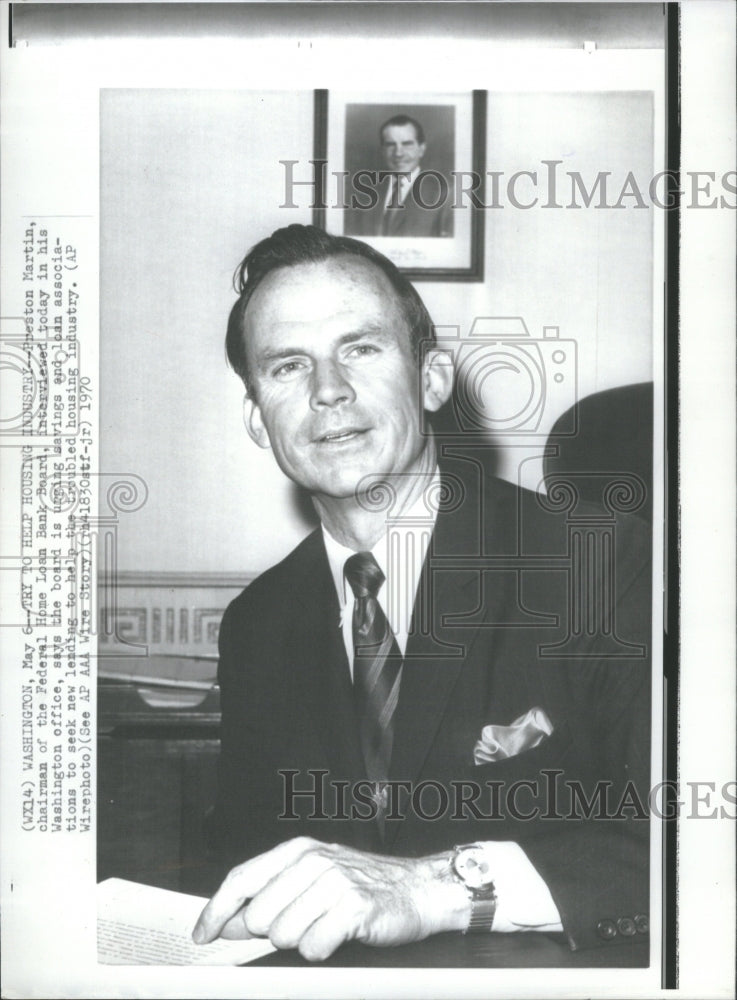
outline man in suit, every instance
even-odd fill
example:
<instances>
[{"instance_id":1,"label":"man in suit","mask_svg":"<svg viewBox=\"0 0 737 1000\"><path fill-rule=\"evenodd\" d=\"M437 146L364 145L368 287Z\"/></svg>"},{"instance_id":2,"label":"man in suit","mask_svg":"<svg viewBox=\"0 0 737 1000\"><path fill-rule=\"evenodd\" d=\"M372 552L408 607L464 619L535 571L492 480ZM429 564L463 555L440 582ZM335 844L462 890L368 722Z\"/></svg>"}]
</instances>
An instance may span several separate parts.
<instances>
[{"instance_id":1,"label":"man in suit","mask_svg":"<svg viewBox=\"0 0 737 1000\"><path fill-rule=\"evenodd\" d=\"M244 260L227 336L228 359L246 384L246 428L259 446L272 449L284 474L309 491L322 524L279 564L254 581L226 610L221 629L222 750L214 830L234 869L200 916L195 941L259 934L315 960L325 958L347 939L380 945L405 943L447 930L564 932L573 948L617 943L647 932L649 838L646 808L649 773L649 599L648 539L624 518L613 528L596 509L539 496L486 476L479 443L440 448L422 416L438 412L451 395L453 372L447 355L436 346L432 322L414 288L385 257L358 241L292 225L256 245Z\"/></svg>"},{"instance_id":2,"label":"man in suit","mask_svg":"<svg viewBox=\"0 0 737 1000\"><path fill-rule=\"evenodd\" d=\"M452 193L447 178L436 171L421 171L421 162L426 152L427 146L424 129L418 120L403 114L398 114L384 122L379 131L382 155L388 171L387 182L379 189L377 203L367 210L356 209L347 222L346 232L350 235L397 237L451 237L453 233L453 222L450 204Z\"/></svg>"}]
</instances>

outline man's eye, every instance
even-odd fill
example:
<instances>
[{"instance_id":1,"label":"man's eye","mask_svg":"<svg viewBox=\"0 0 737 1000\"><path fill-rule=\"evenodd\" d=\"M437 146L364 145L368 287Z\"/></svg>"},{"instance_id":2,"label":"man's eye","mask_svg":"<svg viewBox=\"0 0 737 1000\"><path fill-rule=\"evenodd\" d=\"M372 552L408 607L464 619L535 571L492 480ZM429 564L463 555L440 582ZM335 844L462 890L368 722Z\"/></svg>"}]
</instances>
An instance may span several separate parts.
<instances>
[{"instance_id":1,"label":"man's eye","mask_svg":"<svg viewBox=\"0 0 737 1000\"><path fill-rule=\"evenodd\" d=\"M277 378L283 378L293 374L302 369L304 363L300 361L289 361L278 366L272 373L273 376Z\"/></svg>"},{"instance_id":2,"label":"man's eye","mask_svg":"<svg viewBox=\"0 0 737 1000\"><path fill-rule=\"evenodd\" d=\"M357 344L352 347L350 353L351 356L366 357L378 353L378 348L370 344Z\"/></svg>"}]
</instances>

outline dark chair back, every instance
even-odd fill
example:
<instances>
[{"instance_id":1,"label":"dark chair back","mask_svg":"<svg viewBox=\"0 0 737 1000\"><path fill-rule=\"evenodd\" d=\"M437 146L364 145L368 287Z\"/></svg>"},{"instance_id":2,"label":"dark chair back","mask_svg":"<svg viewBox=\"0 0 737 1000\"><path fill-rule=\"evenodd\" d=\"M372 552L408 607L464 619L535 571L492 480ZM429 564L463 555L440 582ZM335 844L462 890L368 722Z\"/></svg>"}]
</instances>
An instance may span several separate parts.
<instances>
[{"instance_id":1,"label":"dark chair back","mask_svg":"<svg viewBox=\"0 0 737 1000\"><path fill-rule=\"evenodd\" d=\"M619 479L638 488L638 479L643 491L642 501L635 513L652 523L653 389L652 382L646 382L618 387L593 394L580 401L557 420L548 438L547 452L544 461L544 478L548 489L554 480L570 476L582 499L601 503L603 486L608 478L613 485ZM561 433L572 427L577 428L573 435Z\"/></svg>"}]
</instances>

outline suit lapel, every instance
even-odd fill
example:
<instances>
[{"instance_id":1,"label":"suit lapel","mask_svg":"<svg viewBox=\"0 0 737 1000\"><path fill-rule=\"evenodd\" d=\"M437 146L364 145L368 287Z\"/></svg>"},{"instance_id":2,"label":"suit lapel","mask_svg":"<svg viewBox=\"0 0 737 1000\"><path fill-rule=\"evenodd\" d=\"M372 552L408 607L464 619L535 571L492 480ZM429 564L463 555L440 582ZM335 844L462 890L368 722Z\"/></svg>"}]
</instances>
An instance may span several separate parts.
<instances>
[{"instance_id":1,"label":"suit lapel","mask_svg":"<svg viewBox=\"0 0 737 1000\"><path fill-rule=\"evenodd\" d=\"M305 668L298 675L299 695L306 713L321 724L315 727L324 749L327 762L333 777L365 777L365 771L359 743L351 679L341 630L339 606L320 528L306 540L304 557L295 576L297 606L294 636L301 646L309 636L309 648L300 648L297 652Z\"/></svg>"},{"instance_id":2,"label":"suit lapel","mask_svg":"<svg viewBox=\"0 0 737 1000\"><path fill-rule=\"evenodd\" d=\"M473 566L473 559L485 551L484 522L487 516L482 505L490 500L482 489L483 471L474 464L474 476L470 475L467 464L461 475L444 473L446 485L458 485L460 490L450 490L451 495L461 495L462 500L455 510L439 511L431 544L424 565L414 611L413 629L408 642L395 723L395 738L390 776L402 780L416 780L436 736L456 683L471 660L473 647L485 623L496 620L505 596L499 588L487 589L488 576ZM418 627L419 609L424 600L429 611L430 630ZM488 655L488 640L484 647Z\"/></svg>"}]
</instances>

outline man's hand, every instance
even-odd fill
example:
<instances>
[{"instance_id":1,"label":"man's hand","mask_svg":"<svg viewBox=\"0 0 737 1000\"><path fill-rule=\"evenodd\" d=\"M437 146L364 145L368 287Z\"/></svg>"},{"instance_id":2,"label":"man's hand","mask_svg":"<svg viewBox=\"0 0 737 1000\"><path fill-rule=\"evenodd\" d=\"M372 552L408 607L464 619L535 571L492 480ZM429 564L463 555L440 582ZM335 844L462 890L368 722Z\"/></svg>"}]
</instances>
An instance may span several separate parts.
<instances>
[{"instance_id":1,"label":"man's hand","mask_svg":"<svg viewBox=\"0 0 737 1000\"><path fill-rule=\"evenodd\" d=\"M465 929L470 915L470 902L465 888L449 875L447 853L420 859L385 857L307 838L295 838L234 868L204 909L192 934L195 942L203 945L218 937L239 939L266 935L277 948L297 948L307 960L321 960L330 956L342 943L353 939L374 946L398 945L420 940L436 932Z\"/></svg>"}]
</instances>

